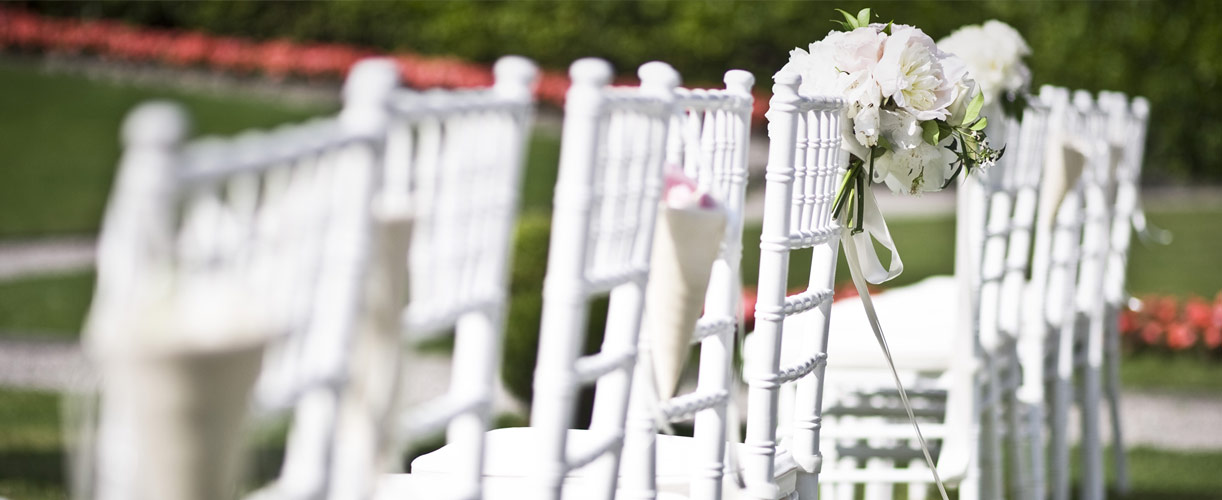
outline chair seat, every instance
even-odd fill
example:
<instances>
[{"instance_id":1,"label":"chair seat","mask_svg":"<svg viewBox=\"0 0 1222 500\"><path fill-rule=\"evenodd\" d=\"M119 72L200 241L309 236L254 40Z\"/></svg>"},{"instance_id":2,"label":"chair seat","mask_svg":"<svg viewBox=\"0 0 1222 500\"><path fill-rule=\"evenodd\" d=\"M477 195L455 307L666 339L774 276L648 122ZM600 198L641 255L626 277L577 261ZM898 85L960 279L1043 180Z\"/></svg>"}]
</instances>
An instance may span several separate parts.
<instances>
[{"instance_id":1,"label":"chair seat","mask_svg":"<svg viewBox=\"0 0 1222 500\"><path fill-rule=\"evenodd\" d=\"M890 289L871 297L897 367L905 370L939 372L947 370L953 358L953 344L957 320L957 280L952 276L934 276L908 286ZM869 324L860 297L853 297L835 302L832 307L827 363L830 370L860 368L877 368L885 366L885 359ZM789 320L793 321L798 331L809 331L804 323L815 316L807 313L787 320L785 341L799 341L798 337L791 335Z\"/></svg>"},{"instance_id":2,"label":"chair seat","mask_svg":"<svg viewBox=\"0 0 1222 500\"><path fill-rule=\"evenodd\" d=\"M487 451L484 464L485 498L491 500L524 498L530 485L523 479L533 473L538 459L533 457L534 443L538 442L538 429L527 427L494 429L486 434ZM433 452L420 456L411 462L411 474L386 474L381 481L378 498L384 500L409 497L409 493L421 498L442 498L447 490L445 478L454 467L453 448L447 445ZM681 498L686 494L695 454L692 437L657 435L657 475L659 498L669 497ZM793 491L796 479L797 466L787 451L779 449L775 477L782 491ZM580 499L584 497L581 487L586 470L583 466L570 472L566 481L564 498ZM595 443L596 434L587 430L569 430L568 444L573 449ZM724 482L727 499L735 498L737 489L728 477ZM746 451L742 447L740 457Z\"/></svg>"}]
</instances>

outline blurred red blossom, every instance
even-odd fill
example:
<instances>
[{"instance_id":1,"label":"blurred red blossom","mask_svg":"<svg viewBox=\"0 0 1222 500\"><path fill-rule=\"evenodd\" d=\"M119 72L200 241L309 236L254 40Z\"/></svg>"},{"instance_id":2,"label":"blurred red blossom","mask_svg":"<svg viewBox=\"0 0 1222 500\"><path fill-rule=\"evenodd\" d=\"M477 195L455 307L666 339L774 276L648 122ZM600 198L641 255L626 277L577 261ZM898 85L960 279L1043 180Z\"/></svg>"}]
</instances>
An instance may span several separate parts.
<instances>
[{"instance_id":1,"label":"blurred red blossom","mask_svg":"<svg viewBox=\"0 0 1222 500\"><path fill-rule=\"evenodd\" d=\"M0 50L10 48L73 54L93 54L106 58L137 63L161 63L181 67L200 66L241 75L258 72L278 80L295 76L309 78L343 78L353 63L364 57L381 55L393 58L400 67L402 80L408 85L417 88L455 88L484 87L494 83L491 67L448 57L428 57L405 53L387 55L349 45L300 43L281 39L263 42L244 38L219 36L193 31L171 31L126 25L104 20L63 19L39 15L18 8L0 5ZM540 71L535 91L539 100L562 107L569 84L566 72ZM755 93L752 123L762 125L770 96L762 90ZM635 82L635 78L628 75L617 77L616 82L626 83Z\"/></svg>"}]
</instances>

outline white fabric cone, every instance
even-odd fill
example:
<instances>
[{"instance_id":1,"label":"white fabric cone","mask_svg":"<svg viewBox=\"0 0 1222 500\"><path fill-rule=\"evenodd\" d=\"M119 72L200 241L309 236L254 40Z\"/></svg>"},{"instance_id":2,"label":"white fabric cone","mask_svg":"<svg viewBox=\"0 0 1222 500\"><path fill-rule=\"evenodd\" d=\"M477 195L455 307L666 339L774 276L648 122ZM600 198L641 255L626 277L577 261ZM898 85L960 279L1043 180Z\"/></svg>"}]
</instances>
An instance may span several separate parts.
<instances>
[{"instance_id":1,"label":"white fabric cone","mask_svg":"<svg viewBox=\"0 0 1222 500\"><path fill-rule=\"evenodd\" d=\"M646 290L645 330L649 338L655 383L660 398L673 395L690 346L696 323L701 315L712 266L718 254L725 227L725 212L719 209L675 208L665 206L659 211L652 247L650 279Z\"/></svg>"},{"instance_id":2,"label":"white fabric cone","mask_svg":"<svg viewBox=\"0 0 1222 500\"><path fill-rule=\"evenodd\" d=\"M378 207L375 224L378 243L374 269L366 280L364 311L357 331L350 368L350 385L341 403L330 498L340 500L369 498L373 495L377 480L383 473L400 472L402 465L397 453L410 436L402 436L397 416L400 408L401 372L407 353L402 347L400 315L407 303L407 259L412 224L409 211L404 207L383 205Z\"/></svg>"},{"instance_id":3,"label":"white fabric cone","mask_svg":"<svg viewBox=\"0 0 1222 500\"><path fill-rule=\"evenodd\" d=\"M1073 140L1053 140L1053 147L1049 147L1046 160L1050 165L1045 171L1041 185L1039 199L1038 215L1041 227L1048 227L1055 219L1055 214L1066 196L1083 173L1086 161L1085 148Z\"/></svg>"},{"instance_id":4,"label":"white fabric cone","mask_svg":"<svg viewBox=\"0 0 1222 500\"><path fill-rule=\"evenodd\" d=\"M267 342L283 330L269 321L257 295L228 276L219 275L183 280L175 291L158 297L149 292L133 297L123 317L114 316L84 340L86 352L98 366L101 393L95 460L96 480L92 497L100 500L121 499L155 499L206 500L235 497L242 466L244 435L252 390L261 368Z\"/></svg>"},{"instance_id":5,"label":"white fabric cone","mask_svg":"<svg viewBox=\"0 0 1222 500\"><path fill-rule=\"evenodd\" d=\"M248 338L228 346L203 349L155 349L111 355L100 360L103 393L99 443L97 498L209 500L235 496L242 463L241 454L250 393L262 362L265 340Z\"/></svg>"}]
</instances>

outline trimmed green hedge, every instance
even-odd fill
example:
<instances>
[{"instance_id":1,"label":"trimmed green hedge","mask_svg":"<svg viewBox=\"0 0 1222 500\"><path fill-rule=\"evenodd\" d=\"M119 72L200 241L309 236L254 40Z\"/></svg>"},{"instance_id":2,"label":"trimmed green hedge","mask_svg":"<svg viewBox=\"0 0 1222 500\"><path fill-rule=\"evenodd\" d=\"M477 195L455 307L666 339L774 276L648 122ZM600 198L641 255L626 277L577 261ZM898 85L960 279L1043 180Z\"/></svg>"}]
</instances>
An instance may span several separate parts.
<instances>
[{"instance_id":1,"label":"trimmed green hedge","mask_svg":"<svg viewBox=\"0 0 1222 500\"><path fill-rule=\"evenodd\" d=\"M143 2L24 2L28 7L54 15L117 18L145 25L199 29L216 33L272 38L344 42L385 49L454 56L486 64L509 52L537 59L544 67L563 68L576 58L590 56L606 57L625 73L645 61L658 59L670 62L691 82L717 82L728 67L753 71L762 85L785 62L789 49L814 41L831 29L835 6L851 11L869 5L886 19L920 26L937 39L961 25L996 18L1012 24L1023 33L1035 51L1032 63L1037 85L1050 82L1075 88L1118 90L1152 99L1155 124L1151 131L1149 178L1222 180L1222 166L1213 160L1222 156L1222 101L1214 96L1222 68L1222 58L1215 57L1222 40L1222 11L1214 1L1014 2L947 2L939 0L852 2L693 2L689 1L563 2L533 0L512 2Z\"/></svg>"}]
</instances>

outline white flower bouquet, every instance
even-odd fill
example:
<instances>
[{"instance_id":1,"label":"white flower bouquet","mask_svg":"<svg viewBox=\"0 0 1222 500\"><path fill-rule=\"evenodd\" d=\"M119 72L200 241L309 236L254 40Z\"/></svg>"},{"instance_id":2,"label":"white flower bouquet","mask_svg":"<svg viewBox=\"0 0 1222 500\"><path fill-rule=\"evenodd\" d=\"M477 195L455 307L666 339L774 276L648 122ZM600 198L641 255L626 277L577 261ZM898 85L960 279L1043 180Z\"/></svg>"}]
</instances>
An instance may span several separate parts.
<instances>
[{"instance_id":1,"label":"white flower bouquet","mask_svg":"<svg viewBox=\"0 0 1222 500\"><path fill-rule=\"evenodd\" d=\"M992 19L981 25L963 26L938 42L937 46L942 51L954 54L965 62L969 73L980 88L986 106L998 105L1006 116L1020 118L1026 106L1032 75L1023 58L1031 54L1031 49L1018 31L1004 22Z\"/></svg>"},{"instance_id":2,"label":"white flower bouquet","mask_svg":"<svg viewBox=\"0 0 1222 500\"><path fill-rule=\"evenodd\" d=\"M796 48L781 72L801 75L800 94L842 96L847 102L842 128L842 147L851 154L849 168L835 199L834 214L856 233L861 232L866 210L865 192L869 182L883 182L894 191L913 194L944 189L964 170L968 172L994 164L1004 151L991 148L984 131L988 121L979 114L985 99L962 59L941 50L929 36L916 27L892 23L870 23L871 9L864 9L855 16L842 10L844 31L831 31L825 38L810 45L808 50Z\"/></svg>"}]
</instances>

